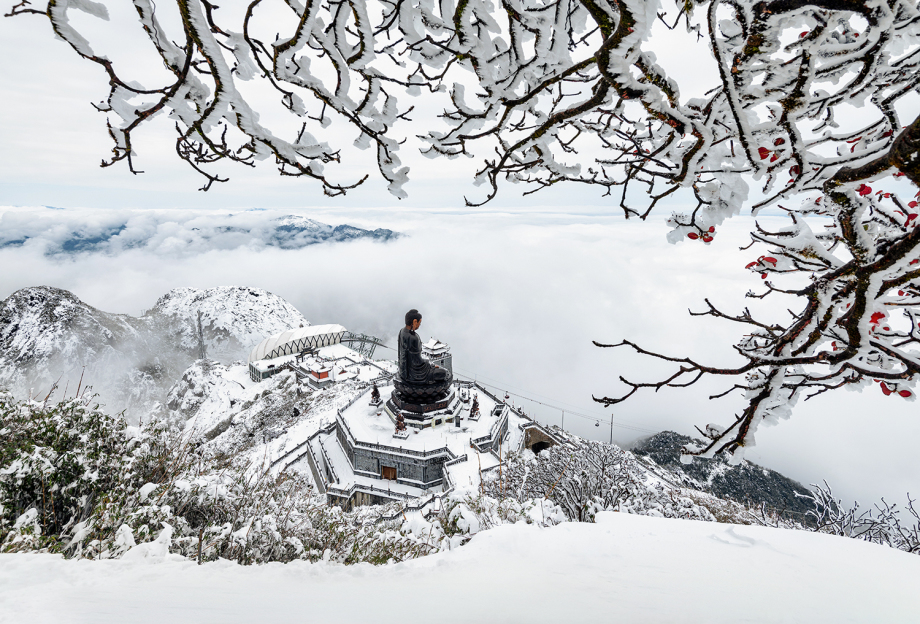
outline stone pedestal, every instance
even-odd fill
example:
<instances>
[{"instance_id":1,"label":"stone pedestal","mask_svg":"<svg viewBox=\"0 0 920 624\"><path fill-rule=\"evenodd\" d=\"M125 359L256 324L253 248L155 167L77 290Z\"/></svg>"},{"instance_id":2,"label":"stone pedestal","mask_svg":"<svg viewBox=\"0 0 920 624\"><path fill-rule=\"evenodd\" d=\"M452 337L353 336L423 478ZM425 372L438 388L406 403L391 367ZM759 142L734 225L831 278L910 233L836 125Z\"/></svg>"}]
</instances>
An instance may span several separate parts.
<instances>
[{"instance_id":1,"label":"stone pedestal","mask_svg":"<svg viewBox=\"0 0 920 624\"><path fill-rule=\"evenodd\" d=\"M439 402L443 400L450 394L454 392L453 384L450 378L446 380L424 384L406 383L397 375L394 381L394 392L391 394L406 404L425 405Z\"/></svg>"},{"instance_id":2,"label":"stone pedestal","mask_svg":"<svg viewBox=\"0 0 920 624\"><path fill-rule=\"evenodd\" d=\"M385 404L385 410L394 423L401 414L407 426L418 429L434 426L452 421L458 416L461 408L461 403L455 388L451 386L444 397L432 402L424 403L411 403L404 400L398 392L394 392Z\"/></svg>"}]
</instances>

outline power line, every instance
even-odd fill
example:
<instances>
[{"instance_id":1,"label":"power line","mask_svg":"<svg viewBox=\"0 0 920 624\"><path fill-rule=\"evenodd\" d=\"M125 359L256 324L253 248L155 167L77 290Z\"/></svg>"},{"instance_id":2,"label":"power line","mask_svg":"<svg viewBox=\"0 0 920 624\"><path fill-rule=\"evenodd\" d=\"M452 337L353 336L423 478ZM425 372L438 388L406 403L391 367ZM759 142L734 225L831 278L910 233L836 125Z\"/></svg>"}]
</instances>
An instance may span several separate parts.
<instances>
[{"instance_id":1,"label":"power line","mask_svg":"<svg viewBox=\"0 0 920 624\"><path fill-rule=\"evenodd\" d=\"M538 397L543 401L549 401L563 406L566 411L572 410L577 411L583 409L580 405L561 400L557 398L544 395L517 386L519 392L520 392L530 400L537 401L532 397ZM504 389L515 388L516 385L475 373L462 373L462 369L454 369L460 370L463 375L471 379L483 379L491 381L493 387ZM608 417L604 415L596 417L602 420ZM564 409L555 404L553 407L559 409Z\"/></svg>"},{"instance_id":2,"label":"power line","mask_svg":"<svg viewBox=\"0 0 920 624\"><path fill-rule=\"evenodd\" d=\"M469 373L458 373L469 379L474 379L483 385L505 393L552 409L556 409L583 419L597 423L604 422L605 424L607 420L606 416L594 416L573 410L568 407L564 407L533 398L524 394L512 392L506 389L508 385L498 385L481 381L478 375L471 376ZM613 426L634 431L653 434L658 432L653 430L619 422L615 418Z\"/></svg>"}]
</instances>

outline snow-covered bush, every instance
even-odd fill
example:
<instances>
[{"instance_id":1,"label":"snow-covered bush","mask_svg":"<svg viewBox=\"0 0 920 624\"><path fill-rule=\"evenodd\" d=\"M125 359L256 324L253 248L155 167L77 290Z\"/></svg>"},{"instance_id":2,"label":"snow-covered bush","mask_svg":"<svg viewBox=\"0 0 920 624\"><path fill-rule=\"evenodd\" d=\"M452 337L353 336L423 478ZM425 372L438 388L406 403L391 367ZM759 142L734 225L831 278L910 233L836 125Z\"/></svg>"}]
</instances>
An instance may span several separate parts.
<instances>
[{"instance_id":1,"label":"snow-covered bush","mask_svg":"<svg viewBox=\"0 0 920 624\"><path fill-rule=\"evenodd\" d=\"M53 405L35 402L14 401L10 393L0 392L0 542L3 551L43 549L56 550L62 546L61 539L73 526L91 515L94 507L122 480L124 457L133 442L122 417L105 415L87 398L65 400Z\"/></svg>"},{"instance_id":2,"label":"snow-covered bush","mask_svg":"<svg viewBox=\"0 0 920 624\"><path fill-rule=\"evenodd\" d=\"M664 517L687 518L712 521L716 518L704 502L715 498L698 491L692 498L685 489L674 487L653 476L646 470L640 467L632 454L616 446L572 437L567 445L557 445L537 455L527 450L511 457L501 471L492 470L483 480L483 491L488 495L502 499L509 497L520 501L544 498L558 505L570 520L592 522L597 512L607 510ZM739 504L736 510L737 517L743 509Z\"/></svg>"},{"instance_id":3,"label":"snow-covered bush","mask_svg":"<svg viewBox=\"0 0 920 624\"><path fill-rule=\"evenodd\" d=\"M758 516L740 504L676 485L619 447L569 436L568 442L535 455L528 450L510 457L499 469L485 473L482 488L456 488L419 514L396 503L347 511L329 505L300 473L273 474L247 459L251 454L204 443L169 421L152 421L140 428L127 427L122 417L105 414L87 398L64 400L56 404L16 401L7 393L0 393L0 552L55 552L82 558L163 557L170 553L202 561L229 559L245 564L296 560L383 563L406 560L462 545L478 533L502 524L525 523L549 526L569 521L592 522L599 511L611 510L644 515L796 528L804 527L778 517ZM920 518L911 503L906 511L919 521L910 527L884 502L876 514L844 510L825 485L814 493L816 530L889 545L909 552L920 552Z\"/></svg>"},{"instance_id":4,"label":"snow-covered bush","mask_svg":"<svg viewBox=\"0 0 920 624\"><path fill-rule=\"evenodd\" d=\"M920 514L914 506L914 502L908 494L908 503L903 514L899 513L896 505L887 503L883 498L880 504L875 504L875 511L869 509L860 511L859 503L855 503L849 508L844 508L841 500L835 498L829 485L826 483L814 486L812 498L815 508L810 514L814 518L816 525L814 531L848 537L885 545L911 553L920 554ZM913 525L908 524L911 520L915 521Z\"/></svg>"},{"instance_id":5,"label":"snow-covered bush","mask_svg":"<svg viewBox=\"0 0 920 624\"><path fill-rule=\"evenodd\" d=\"M75 557L100 558L178 554L203 561L224 558L247 564L298 559L380 563L417 557L441 548L445 532L432 526L427 535L402 521L368 522L379 517L381 508L363 508L347 514L315 494L309 481L299 474L272 475L239 456L192 442L178 427L166 421L149 422L140 429L128 428L121 416L109 416L85 399L70 399L54 405L16 401L6 392L0 395L0 552L54 551ZM396 513L397 505L382 508L385 513Z\"/></svg>"}]
</instances>

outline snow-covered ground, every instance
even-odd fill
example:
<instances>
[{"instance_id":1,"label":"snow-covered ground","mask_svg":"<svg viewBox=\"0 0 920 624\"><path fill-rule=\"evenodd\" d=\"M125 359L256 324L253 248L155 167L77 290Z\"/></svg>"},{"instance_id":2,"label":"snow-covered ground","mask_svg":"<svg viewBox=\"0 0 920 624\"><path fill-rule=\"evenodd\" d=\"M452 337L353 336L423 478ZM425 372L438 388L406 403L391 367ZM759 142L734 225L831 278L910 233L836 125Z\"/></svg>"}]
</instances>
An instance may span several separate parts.
<instances>
[{"instance_id":1,"label":"snow-covered ground","mask_svg":"<svg viewBox=\"0 0 920 624\"><path fill-rule=\"evenodd\" d=\"M224 561L199 566L176 555L103 561L66 561L55 555L0 554L0 623L63 623L264 622L274 624L289 622L516 622L743 623L790 622L915 623L920 609L920 557L860 541L807 532L601 512L597 524L565 523L548 529L524 524L502 526L480 533L463 547L404 563L382 566L298 562L247 567Z\"/></svg>"}]
</instances>

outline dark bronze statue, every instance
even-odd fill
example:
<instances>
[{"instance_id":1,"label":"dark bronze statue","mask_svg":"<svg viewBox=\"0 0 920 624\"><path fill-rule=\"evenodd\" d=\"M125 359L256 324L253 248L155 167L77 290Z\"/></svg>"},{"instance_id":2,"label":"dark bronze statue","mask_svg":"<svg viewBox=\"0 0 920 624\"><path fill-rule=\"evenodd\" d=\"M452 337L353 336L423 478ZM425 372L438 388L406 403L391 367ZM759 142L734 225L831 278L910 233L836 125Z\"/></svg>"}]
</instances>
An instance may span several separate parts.
<instances>
[{"instance_id":1,"label":"dark bronze statue","mask_svg":"<svg viewBox=\"0 0 920 624\"><path fill-rule=\"evenodd\" d=\"M452 377L450 371L432 364L422 356L422 343L416 332L421 323L421 314L414 309L405 314L406 326L400 330L398 338L398 373L393 385L403 401L411 403L425 403L437 400L448 393Z\"/></svg>"}]
</instances>

